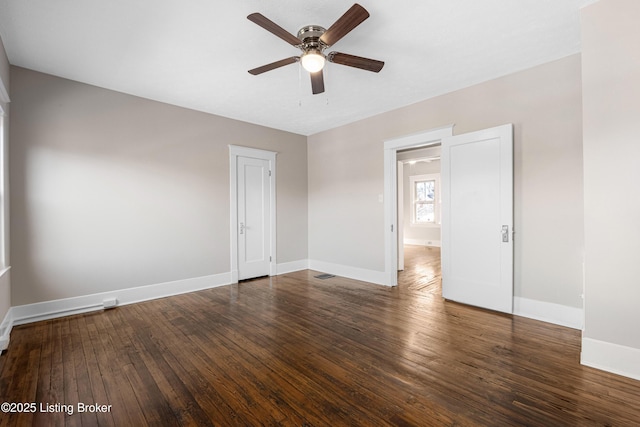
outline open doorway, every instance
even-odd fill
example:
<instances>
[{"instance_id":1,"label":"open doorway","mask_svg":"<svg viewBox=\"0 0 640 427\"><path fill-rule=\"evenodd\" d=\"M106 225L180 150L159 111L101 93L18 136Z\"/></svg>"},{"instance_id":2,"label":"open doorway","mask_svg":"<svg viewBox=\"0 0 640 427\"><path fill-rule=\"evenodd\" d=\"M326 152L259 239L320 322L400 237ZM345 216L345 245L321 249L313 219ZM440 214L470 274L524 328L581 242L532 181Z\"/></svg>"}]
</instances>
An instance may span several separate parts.
<instances>
[{"instance_id":1,"label":"open doorway","mask_svg":"<svg viewBox=\"0 0 640 427\"><path fill-rule=\"evenodd\" d=\"M425 147L398 150L396 154L397 166L397 207L398 229L398 286L408 289L423 292L441 294L441 259L440 255L441 237L441 192L440 177L441 167L440 160L441 148L439 142Z\"/></svg>"},{"instance_id":2,"label":"open doorway","mask_svg":"<svg viewBox=\"0 0 640 427\"><path fill-rule=\"evenodd\" d=\"M401 242L398 236L400 231L398 227L398 155L413 150L431 148L438 146L443 138L451 137L453 133L453 124L443 127L412 135L407 136L392 140L385 141L384 146L385 195L384 199L385 207L385 223L388 228L385 234L385 271L386 281L389 286L396 286L398 282L398 253L404 250L404 237ZM436 157L431 154L424 157ZM410 171L410 167L405 169ZM431 239L432 243L436 239Z\"/></svg>"},{"instance_id":3,"label":"open doorway","mask_svg":"<svg viewBox=\"0 0 640 427\"><path fill-rule=\"evenodd\" d=\"M506 125L453 136L451 126L384 142L385 197L385 225L389 227L385 234L385 274L390 286L398 285L398 264L397 153L414 148L429 147L441 143L442 169L442 212L441 243L442 296L447 299L511 314L513 306L513 124Z\"/></svg>"}]
</instances>

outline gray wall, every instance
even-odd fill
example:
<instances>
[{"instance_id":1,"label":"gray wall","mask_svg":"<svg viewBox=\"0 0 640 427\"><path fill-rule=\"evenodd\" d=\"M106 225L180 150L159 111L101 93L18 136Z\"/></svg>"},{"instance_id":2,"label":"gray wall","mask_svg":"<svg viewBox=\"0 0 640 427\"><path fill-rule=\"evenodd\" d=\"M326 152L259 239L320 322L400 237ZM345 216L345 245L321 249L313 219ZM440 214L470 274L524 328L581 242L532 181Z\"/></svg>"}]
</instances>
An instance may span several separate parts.
<instances>
[{"instance_id":1,"label":"gray wall","mask_svg":"<svg viewBox=\"0 0 640 427\"><path fill-rule=\"evenodd\" d=\"M11 208L12 306L230 272L229 144L277 151L277 191L278 263L307 259L307 150L305 137L139 98L12 66L11 75L12 110L10 161L12 188Z\"/></svg>"},{"instance_id":2,"label":"gray wall","mask_svg":"<svg viewBox=\"0 0 640 427\"><path fill-rule=\"evenodd\" d=\"M585 322L584 337L640 350L640 334L636 330L640 324L640 262L640 200L638 196L640 185L640 73L640 29L636 20L640 15L640 3L636 0L605 0L582 9L583 49L585 227L586 258L585 277ZM628 368L640 379L637 350Z\"/></svg>"},{"instance_id":3,"label":"gray wall","mask_svg":"<svg viewBox=\"0 0 640 427\"><path fill-rule=\"evenodd\" d=\"M308 137L309 177L309 259L362 268L380 272L384 270L383 204L379 202L378 195L383 193L383 141L454 123L454 134L460 134L508 123L514 124L515 288L515 296L574 307L582 307L583 222L581 60L579 54L428 100L374 117Z\"/></svg>"},{"instance_id":4,"label":"gray wall","mask_svg":"<svg viewBox=\"0 0 640 427\"><path fill-rule=\"evenodd\" d=\"M377 196L383 193L383 141L455 122L457 134L512 122L515 126L515 292L517 296L581 308L583 249L581 91L580 56L576 55L309 137L306 145L304 137L146 100L18 68L12 68L13 119L11 128L12 202L12 306L225 272L229 270L228 143L278 151L278 261L282 263L306 258L378 271L384 270L383 207Z\"/></svg>"}]
</instances>

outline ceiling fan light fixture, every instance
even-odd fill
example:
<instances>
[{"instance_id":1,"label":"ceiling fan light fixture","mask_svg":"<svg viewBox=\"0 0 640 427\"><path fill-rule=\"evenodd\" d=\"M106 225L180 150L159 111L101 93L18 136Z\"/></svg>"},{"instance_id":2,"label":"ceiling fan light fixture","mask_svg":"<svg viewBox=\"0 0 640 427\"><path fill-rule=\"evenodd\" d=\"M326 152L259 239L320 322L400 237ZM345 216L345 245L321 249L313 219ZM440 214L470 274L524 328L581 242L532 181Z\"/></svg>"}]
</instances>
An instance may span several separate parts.
<instances>
[{"instance_id":1,"label":"ceiling fan light fixture","mask_svg":"<svg viewBox=\"0 0 640 427\"><path fill-rule=\"evenodd\" d=\"M301 55L301 63L304 69L311 73L317 72L323 69L325 62L325 56L318 50L310 50Z\"/></svg>"}]
</instances>

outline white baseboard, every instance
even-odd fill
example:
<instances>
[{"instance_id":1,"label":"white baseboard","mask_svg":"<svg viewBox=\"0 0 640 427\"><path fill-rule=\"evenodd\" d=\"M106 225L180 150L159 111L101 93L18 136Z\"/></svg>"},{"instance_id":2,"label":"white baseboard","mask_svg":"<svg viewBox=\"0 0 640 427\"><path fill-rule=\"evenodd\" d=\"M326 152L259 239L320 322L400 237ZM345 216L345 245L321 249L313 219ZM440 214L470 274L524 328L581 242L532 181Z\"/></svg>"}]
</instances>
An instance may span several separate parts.
<instances>
[{"instance_id":1,"label":"white baseboard","mask_svg":"<svg viewBox=\"0 0 640 427\"><path fill-rule=\"evenodd\" d=\"M309 268L309 259L300 260L289 262L277 264L276 268L277 272L277 275L279 275L307 269Z\"/></svg>"},{"instance_id":2,"label":"white baseboard","mask_svg":"<svg viewBox=\"0 0 640 427\"><path fill-rule=\"evenodd\" d=\"M309 269L332 274L349 278L381 285L388 286L386 280L386 276L384 272L365 269L320 261L314 260L309 260Z\"/></svg>"},{"instance_id":3,"label":"white baseboard","mask_svg":"<svg viewBox=\"0 0 640 427\"><path fill-rule=\"evenodd\" d=\"M640 349L625 346L584 337L583 336L582 341L581 364L598 369L631 378L636 380L640 380Z\"/></svg>"},{"instance_id":4,"label":"white baseboard","mask_svg":"<svg viewBox=\"0 0 640 427\"><path fill-rule=\"evenodd\" d=\"M226 285L233 283L231 273L218 274L114 291L11 307L0 325L0 351L6 349L9 343L10 333L13 326L65 316L100 310L104 308L103 301L116 298L117 305L124 305ZM582 309L516 297L514 297L514 314L582 330ZM278 274L309 269L381 285L387 285L385 273L383 272L315 260L300 260L276 265Z\"/></svg>"},{"instance_id":5,"label":"white baseboard","mask_svg":"<svg viewBox=\"0 0 640 427\"><path fill-rule=\"evenodd\" d=\"M403 240L404 244L409 245L429 246L432 247L441 247L441 241L437 240L414 239L409 238L404 238Z\"/></svg>"},{"instance_id":6,"label":"white baseboard","mask_svg":"<svg viewBox=\"0 0 640 427\"><path fill-rule=\"evenodd\" d=\"M104 301L115 298L118 306L181 294L226 285L231 283L230 273L224 273L194 278L186 279L139 287L118 290L70 298L17 306L10 308L12 326L93 311L102 310Z\"/></svg>"},{"instance_id":7,"label":"white baseboard","mask_svg":"<svg viewBox=\"0 0 640 427\"><path fill-rule=\"evenodd\" d=\"M513 314L546 322L581 330L583 327L583 309L552 303L545 302L519 297L514 297L514 310Z\"/></svg>"},{"instance_id":8,"label":"white baseboard","mask_svg":"<svg viewBox=\"0 0 640 427\"><path fill-rule=\"evenodd\" d=\"M8 347L10 339L10 334L13 326L12 317L12 310L10 307L0 325L0 352L6 350Z\"/></svg>"},{"instance_id":9,"label":"white baseboard","mask_svg":"<svg viewBox=\"0 0 640 427\"><path fill-rule=\"evenodd\" d=\"M10 284L10 267L6 267L0 271L0 293L3 300L1 305L2 307L2 311L6 310L6 312L2 314L4 317L0 323L0 352L6 350L9 344L10 333L12 328L10 300L11 295Z\"/></svg>"},{"instance_id":10,"label":"white baseboard","mask_svg":"<svg viewBox=\"0 0 640 427\"><path fill-rule=\"evenodd\" d=\"M0 351L6 350L9 344L11 331L13 326L67 316L105 309L105 301L116 299L116 306L125 305L227 285L237 282L237 271L235 271L236 281L233 280L233 272L212 275L138 287L105 292L69 298L42 302L11 307L0 325ZM309 260L301 260L277 265L277 274L284 274L290 272L308 269Z\"/></svg>"}]
</instances>

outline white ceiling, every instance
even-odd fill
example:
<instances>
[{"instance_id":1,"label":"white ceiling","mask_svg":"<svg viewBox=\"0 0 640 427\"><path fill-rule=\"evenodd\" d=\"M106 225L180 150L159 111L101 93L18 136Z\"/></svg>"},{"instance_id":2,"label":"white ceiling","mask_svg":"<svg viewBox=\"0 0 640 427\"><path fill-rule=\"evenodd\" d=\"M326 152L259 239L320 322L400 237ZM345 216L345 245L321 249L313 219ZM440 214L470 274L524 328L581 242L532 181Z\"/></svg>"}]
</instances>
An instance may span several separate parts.
<instances>
[{"instance_id":1,"label":"white ceiling","mask_svg":"<svg viewBox=\"0 0 640 427\"><path fill-rule=\"evenodd\" d=\"M315 133L569 55L580 51L579 8L595 0L420 0L386 1L360 0L372 16L329 49L385 61L385 68L378 74L330 63L325 68L325 94L311 95L309 76L297 63L257 76L250 75L246 70L298 54L298 50L245 18L251 13L259 12L293 34L303 25L316 24L327 28L352 5L352 1L264 0L229 1L213 0L0 0L0 33L11 64L113 90L304 135Z\"/></svg>"}]
</instances>

